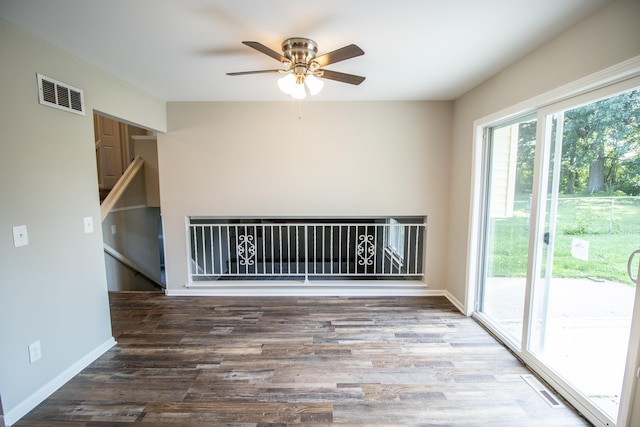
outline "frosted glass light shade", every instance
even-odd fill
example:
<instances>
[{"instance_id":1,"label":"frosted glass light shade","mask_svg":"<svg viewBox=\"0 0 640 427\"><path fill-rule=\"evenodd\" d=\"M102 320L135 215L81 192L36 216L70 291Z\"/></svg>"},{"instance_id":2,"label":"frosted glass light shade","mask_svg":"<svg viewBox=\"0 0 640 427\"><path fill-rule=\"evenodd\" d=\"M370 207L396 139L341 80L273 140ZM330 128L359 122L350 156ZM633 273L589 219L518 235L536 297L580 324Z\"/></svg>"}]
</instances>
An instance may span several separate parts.
<instances>
[{"instance_id":1,"label":"frosted glass light shade","mask_svg":"<svg viewBox=\"0 0 640 427\"><path fill-rule=\"evenodd\" d=\"M322 89L325 83L321 80L312 75L308 75L305 79L305 82L308 88L311 95L315 95L319 93Z\"/></svg>"},{"instance_id":2,"label":"frosted glass light shade","mask_svg":"<svg viewBox=\"0 0 640 427\"><path fill-rule=\"evenodd\" d=\"M294 84L291 93L292 98L297 99L304 99L306 96L306 92L304 87L304 83L299 83L301 84Z\"/></svg>"},{"instance_id":3,"label":"frosted glass light shade","mask_svg":"<svg viewBox=\"0 0 640 427\"><path fill-rule=\"evenodd\" d=\"M290 73L289 73L277 80L277 82L280 89L280 90L286 94L291 94L293 89L296 84L296 79L294 75Z\"/></svg>"}]
</instances>

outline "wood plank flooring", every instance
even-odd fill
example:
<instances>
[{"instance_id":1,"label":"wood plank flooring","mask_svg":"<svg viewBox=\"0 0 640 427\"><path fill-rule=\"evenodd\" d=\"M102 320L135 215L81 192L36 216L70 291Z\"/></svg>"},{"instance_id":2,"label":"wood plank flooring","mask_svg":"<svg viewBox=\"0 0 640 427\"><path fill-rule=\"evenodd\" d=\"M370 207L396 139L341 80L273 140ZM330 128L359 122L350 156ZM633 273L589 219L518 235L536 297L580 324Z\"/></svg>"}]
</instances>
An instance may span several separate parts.
<instances>
[{"instance_id":1,"label":"wood plank flooring","mask_svg":"<svg viewBox=\"0 0 640 427\"><path fill-rule=\"evenodd\" d=\"M474 321L459 314L444 297L325 298L277 297L260 298L212 297L167 297L159 293L115 293L110 295L115 346L18 422L16 426L114 426L138 422L156 426L285 426L290 425L335 426L497 426L501 427L578 426L590 425L569 407L551 408L520 376L531 373Z\"/></svg>"}]
</instances>

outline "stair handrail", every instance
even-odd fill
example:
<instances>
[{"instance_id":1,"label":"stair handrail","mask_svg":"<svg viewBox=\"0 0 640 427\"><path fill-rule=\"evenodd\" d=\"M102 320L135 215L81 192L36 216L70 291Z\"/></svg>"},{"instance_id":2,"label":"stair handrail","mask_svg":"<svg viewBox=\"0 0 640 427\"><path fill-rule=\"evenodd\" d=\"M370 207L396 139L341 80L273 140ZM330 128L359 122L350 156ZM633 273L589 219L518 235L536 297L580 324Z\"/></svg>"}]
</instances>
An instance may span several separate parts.
<instances>
[{"instance_id":1,"label":"stair handrail","mask_svg":"<svg viewBox=\"0 0 640 427\"><path fill-rule=\"evenodd\" d=\"M144 164L144 160L139 156L137 156L126 169L121 177L109 193L100 206L101 212L101 221L104 221L117 202L122 196Z\"/></svg>"},{"instance_id":2,"label":"stair handrail","mask_svg":"<svg viewBox=\"0 0 640 427\"><path fill-rule=\"evenodd\" d=\"M103 242L104 250L105 254L106 253L116 260L140 274L148 280L152 282L157 286L163 289L166 288L165 284L148 272L134 261L124 255L109 245Z\"/></svg>"}]
</instances>

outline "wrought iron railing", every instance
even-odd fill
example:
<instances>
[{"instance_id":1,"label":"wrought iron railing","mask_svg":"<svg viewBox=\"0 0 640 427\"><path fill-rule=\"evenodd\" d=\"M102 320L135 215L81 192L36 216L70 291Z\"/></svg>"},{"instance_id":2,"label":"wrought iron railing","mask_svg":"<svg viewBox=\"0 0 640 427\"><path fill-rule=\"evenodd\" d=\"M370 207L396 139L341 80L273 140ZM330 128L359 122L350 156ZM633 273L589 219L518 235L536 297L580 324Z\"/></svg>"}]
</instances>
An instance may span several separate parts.
<instances>
[{"instance_id":1,"label":"wrought iron railing","mask_svg":"<svg viewBox=\"0 0 640 427\"><path fill-rule=\"evenodd\" d=\"M352 279L383 279L398 278L419 280L424 276L423 263L426 235L426 224L382 219L377 222L326 222L300 223L269 222L239 223L209 221L200 219L192 220L188 226L191 261L190 277L192 282L217 280L258 279L295 279L304 280L337 278Z\"/></svg>"}]
</instances>

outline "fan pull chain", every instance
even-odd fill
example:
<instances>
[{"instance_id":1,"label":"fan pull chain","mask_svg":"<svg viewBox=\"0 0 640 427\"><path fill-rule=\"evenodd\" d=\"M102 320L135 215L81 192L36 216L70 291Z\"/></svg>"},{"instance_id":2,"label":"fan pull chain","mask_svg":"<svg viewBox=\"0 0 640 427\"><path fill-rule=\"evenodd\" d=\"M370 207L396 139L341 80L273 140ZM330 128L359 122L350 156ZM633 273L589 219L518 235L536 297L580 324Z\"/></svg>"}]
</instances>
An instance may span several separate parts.
<instances>
[{"instance_id":1,"label":"fan pull chain","mask_svg":"<svg viewBox=\"0 0 640 427\"><path fill-rule=\"evenodd\" d=\"M298 117L297 117L300 121L302 118L302 100L297 100L293 98L291 98L291 112L295 112L296 100L298 105L298 112L297 110Z\"/></svg>"}]
</instances>

